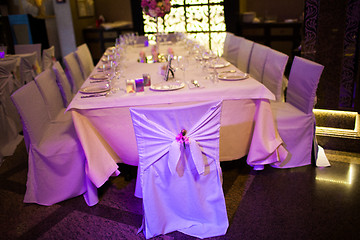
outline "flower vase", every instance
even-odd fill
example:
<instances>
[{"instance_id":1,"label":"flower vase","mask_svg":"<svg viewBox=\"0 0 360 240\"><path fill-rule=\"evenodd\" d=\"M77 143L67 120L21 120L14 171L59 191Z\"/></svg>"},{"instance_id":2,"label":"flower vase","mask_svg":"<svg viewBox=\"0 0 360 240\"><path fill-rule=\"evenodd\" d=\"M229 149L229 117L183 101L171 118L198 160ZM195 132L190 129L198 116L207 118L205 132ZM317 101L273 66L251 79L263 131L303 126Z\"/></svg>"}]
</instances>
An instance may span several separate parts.
<instances>
[{"instance_id":1,"label":"flower vase","mask_svg":"<svg viewBox=\"0 0 360 240\"><path fill-rule=\"evenodd\" d=\"M155 35L156 39L156 49L159 54L159 49L160 39L159 34L158 21L158 17L155 18L156 22L156 37Z\"/></svg>"}]
</instances>

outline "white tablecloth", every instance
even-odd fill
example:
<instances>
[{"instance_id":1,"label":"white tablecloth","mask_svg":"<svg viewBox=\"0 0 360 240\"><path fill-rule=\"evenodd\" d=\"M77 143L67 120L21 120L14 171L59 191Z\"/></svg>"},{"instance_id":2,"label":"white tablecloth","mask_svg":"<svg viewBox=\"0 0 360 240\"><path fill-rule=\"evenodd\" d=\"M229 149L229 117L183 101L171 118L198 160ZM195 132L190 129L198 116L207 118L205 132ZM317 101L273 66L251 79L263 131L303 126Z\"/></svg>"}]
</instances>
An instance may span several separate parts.
<instances>
[{"instance_id":1,"label":"white tablecloth","mask_svg":"<svg viewBox=\"0 0 360 240\"><path fill-rule=\"evenodd\" d=\"M118 174L116 163L123 162L130 165L138 165L138 155L136 142L130 114L129 107L138 106L157 106L182 105L206 101L223 100L223 108L221 118L220 141L220 160L225 161L238 159L246 155L248 164L253 166L268 164L283 160L287 154L275 127L269 101L275 99L274 95L263 85L251 77L245 80L233 81L221 81L215 83L204 78L205 74L196 61L192 60L189 68L186 72L187 80L195 79L200 82L201 88L191 88L187 86L179 90L173 91L154 91L146 87L144 92L132 94L128 94L121 90L107 97L81 98L81 93L77 94L67 108L72 111L74 124L87 158L86 171L91 181L98 187L104 184L110 176ZM127 67L125 73L118 84L123 90L125 86L125 79L140 78L143 73L149 73L153 83L164 81L162 76L158 73L161 63L147 64L137 62L138 53L143 50L150 54L150 48L129 48L127 52ZM183 71L177 71L175 80L183 80ZM219 72L236 68L232 65L218 70ZM88 78L82 87L93 85ZM161 46L161 52L166 53L168 46ZM173 46L176 55L182 50ZM93 74L98 73L95 68Z\"/></svg>"}]
</instances>

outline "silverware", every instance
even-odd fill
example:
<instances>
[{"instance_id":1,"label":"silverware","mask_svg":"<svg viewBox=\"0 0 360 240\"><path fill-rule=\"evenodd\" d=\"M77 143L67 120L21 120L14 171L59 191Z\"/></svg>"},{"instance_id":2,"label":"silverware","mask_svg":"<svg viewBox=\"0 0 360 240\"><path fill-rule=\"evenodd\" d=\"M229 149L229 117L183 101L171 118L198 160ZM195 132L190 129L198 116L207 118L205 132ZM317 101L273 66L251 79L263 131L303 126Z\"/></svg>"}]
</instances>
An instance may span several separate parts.
<instances>
[{"instance_id":1,"label":"silverware","mask_svg":"<svg viewBox=\"0 0 360 240\"><path fill-rule=\"evenodd\" d=\"M191 82L194 86L198 88L199 86L200 88L200 86L197 80L191 80Z\"/></svg>"},{"instance_id":2,"label":"silverware","mask_svg":"<svg viewBox=\"0 0 360 240\"><path fill-rule=\"evenodd\" d=\"M103 80L90 80L90 83L97 83L109 81L106 79Z\"/></svg>"},{"instance_id":3,"label":"silverware","mask_svg":"<svg viewBox=\"0 0 360 240\"><path fill-rule=\"evenodd\" d=\"M86 95L82 95L81 98L85 98L98 97L105 96L108 94L106 93L102 94L94 94Z\"/></svg>"},{"instance_id":4,"label":"silverware","mask_svg":"<svg viewBox=\"0 0 360 240\"><path fill-rule=\"evenodd\" d=\"M221 73L235 73L237 71L235 70L230 70L226 71L222 71Z\"/></svg>"}]
</instances>

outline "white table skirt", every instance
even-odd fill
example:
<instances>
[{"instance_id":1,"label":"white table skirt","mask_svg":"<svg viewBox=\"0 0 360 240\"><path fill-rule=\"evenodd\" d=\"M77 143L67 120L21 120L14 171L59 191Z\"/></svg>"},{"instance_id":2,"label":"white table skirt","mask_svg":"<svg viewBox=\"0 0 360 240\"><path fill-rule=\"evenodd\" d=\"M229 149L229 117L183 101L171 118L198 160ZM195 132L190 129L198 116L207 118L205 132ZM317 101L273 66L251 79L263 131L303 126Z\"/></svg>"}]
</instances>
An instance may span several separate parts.
<instances>
[{"instance_id":1,"label":"white table skirt","mask_svg":"<svg viewBox=\"0 0 360 240\"><path fill-rule=\"evenodd\" d=\"M94 185L98 188L105 183L110 176L118 174L118 167L116 163L122 162L131 165L138 165L138 152L130 114L129 107L138 106L157 106L181 105L206 101L223 100L223 108L221 118L220 141L220 160L225 161L238 159L248 154L247 163L252 166L268 164L283 160L287 154L282 145L282 141L278 134L274 123L269 101L275 99L274 95L263 85L251 77L245 80L235 81L221 81L216 84L204 79L204 74L194 60L186 74L188 79L197 79L203 88L190 88L186 86L182 89L174 91L153 91L146 87L143 93L127 94L122 90L108 97L81 98L82 94L78 93L67 108L71 110L77 133L85 152L87 160L86 167L87 174ZM144 73L150 73L153 83L164 81L158 71L160 63L152 64L137 63L136 59L139 51L145 49L137 48L128 50L126 76L121 78L120 87L125 87L124 82L125 78L139 78ZM176 79L180 81L183 75L181 71L176 73ZM218 71L236 69L232 65ZM91 85L89 78L82 87ZM97 73L95 68L93 74Z\"/></svg>"}]
</instances>

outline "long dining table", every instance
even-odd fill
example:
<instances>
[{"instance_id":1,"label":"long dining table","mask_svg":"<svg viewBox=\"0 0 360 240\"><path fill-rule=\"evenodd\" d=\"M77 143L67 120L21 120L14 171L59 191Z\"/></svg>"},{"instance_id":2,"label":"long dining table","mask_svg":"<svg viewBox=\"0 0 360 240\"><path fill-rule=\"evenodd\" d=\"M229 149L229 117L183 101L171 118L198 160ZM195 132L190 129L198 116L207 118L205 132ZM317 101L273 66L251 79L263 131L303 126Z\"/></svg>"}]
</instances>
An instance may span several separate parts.
<instances>
[{"instance_id":1,"label":"long dining table","mask_svg":"<svg viewBox=\"0 0 360 240\"><path fill-rule=\"evenodd\" d=\"M87 191L91 196L92 205L98 203L96 188L100 187L112 176L117 176L119 172L117 162L137 166L139 161L136 141L129 109L131 107L146 107L176 106L209 101L217 101L222 100L223 104L221 117L220 138L220 161L227 161L236 160L246 156L247 163L257 169L261 169L264 165L282 161L286 158L287 152L277 131L270 105L270 100L275 100L275 96L261 83L250 76L242 80L235 79L214 81L207 79L207 73L203 71L198 60L189 55L190 63L184 74L181 69L174 72L175 77L170 79L166 82L160 70L165 63L145 63L138 61L140 51L150 56L152 47L138 46L129 46L122 56L125 69L118 79L113 78L111 86L115 86L116 91L112 91L108 94L91 97L82 97L88 95L78 91L66 110L71 111L76 131L86 156L86 173L93 186L91 191ZM142 78L144 74L150 74L152 86L144 88L144 92L126 93L126 80ZM165 54L170 50L176 55L188 55L184 45L178 44L167 45L163 43L160 47L160 52ZM100 67L103 63L101 59L89 77L85 81L82 87L84 89L101 84L106 84L106 81L93 81L92 76L102 73ZM236 67L221 59L216 70L220 74L224 72L241 72ZM168 90L162 89L154 91L155 84L172 84L177 81L184 82L184 87ZM199 84L198 88L190 82L195 79Z\"/></svg>"}]
</instances>

